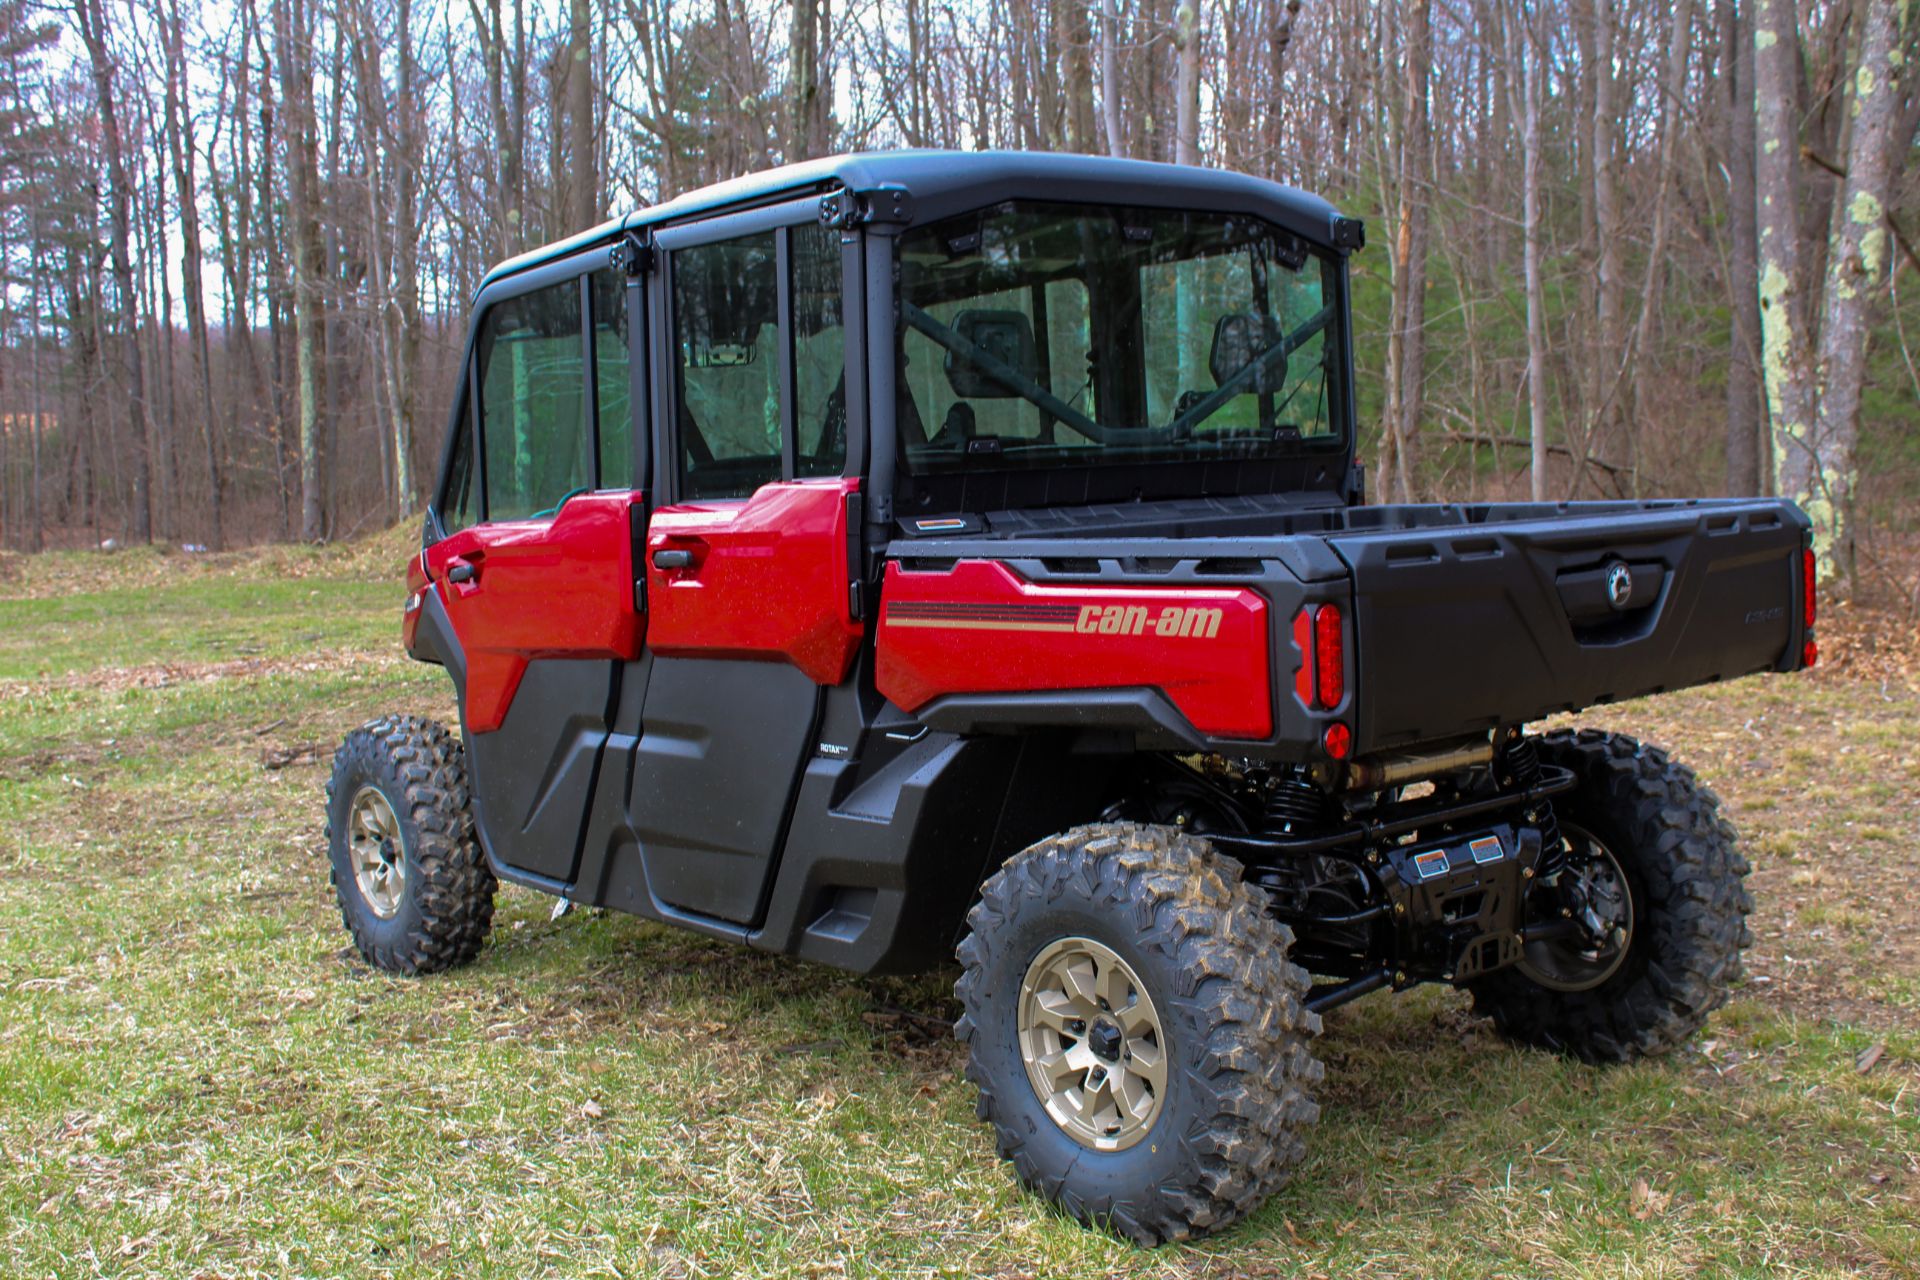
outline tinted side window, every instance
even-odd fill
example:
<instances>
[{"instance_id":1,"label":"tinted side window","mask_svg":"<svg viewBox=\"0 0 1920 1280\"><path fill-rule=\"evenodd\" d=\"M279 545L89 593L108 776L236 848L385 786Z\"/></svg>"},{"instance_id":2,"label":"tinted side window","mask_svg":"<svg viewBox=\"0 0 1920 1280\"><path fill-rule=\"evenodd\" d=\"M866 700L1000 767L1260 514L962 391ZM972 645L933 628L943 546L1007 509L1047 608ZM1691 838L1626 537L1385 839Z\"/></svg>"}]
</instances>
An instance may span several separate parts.
<instances>
[{"instance_id":1,"label":"tinted side window","mask_svg":"<svg viewBox=\"0 0 1920 1280\"><path fill-rule=\"evenodd\" d=\"M488 519L494 521L550 516L568 494L593 487L594 432L588 418L581 330L580 288L577 278L495 304L484 319L477 352L481 395L481 436L485 453Z\"/></svg>"},{"instance_id":2,"label":"tinted side window","mask_svg":"<svg viewBox=\"0 0 1920 1280\"><path fill-rule=\"evenodd\" d=\"M677 251L672 258L672 319L677 379L682 494L688 498L743 497L781 476L781 410L779 386L777 271L774 233L768 232Z\"/></svg>"},{"instance_id":3,"label":"tinted side window","mask_svg":"<svg viewBox=\"0 0 1920 1280\"><path fill-rule=\"evenodd\" d=\"M473 439L470 417L463 404L449 466L445 492L437 509L442 528L449 533L468 527L474 523L477 515L473 482Z\"/></svg>"},{"instance_id":4,"label":"tinted side window","mask_svg":"<svg viewBox=\"0 0 1920 1280\"><path fill-rule=\"evenodd\" d=\"M625 277L612 270L602 270L591 277L600 467L599 488L624 489L635 487L637 480L634 474L627 306L628 287Z\"/></svg>"},{"instance_id":5,"label":"tinted side window","mask_svg":"<svg viewBox=\"0 0 1920 1280\"><path fill-rule=\"evenodd\" d=\"M812 222L792 229L791 253L797 476L837 476L843 472L846 454L845 341L842 307L843 263L840 233Z\"/></svg>"}]
</instances>

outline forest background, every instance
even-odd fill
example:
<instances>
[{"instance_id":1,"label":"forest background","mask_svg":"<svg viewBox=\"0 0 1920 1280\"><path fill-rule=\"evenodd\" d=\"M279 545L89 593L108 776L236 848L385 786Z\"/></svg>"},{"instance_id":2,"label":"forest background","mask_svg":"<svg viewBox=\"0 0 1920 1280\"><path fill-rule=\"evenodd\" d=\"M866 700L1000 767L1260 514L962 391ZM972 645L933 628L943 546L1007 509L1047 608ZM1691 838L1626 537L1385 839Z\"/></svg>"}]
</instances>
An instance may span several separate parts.
<instances>
[{"instance_id":1,"label":"forest background","mask_svg":"<svg viewBox=\"0 0 1920 1280\"><path fill-rule=\"evenodd\" d=\"M473 291L491 263L704 183L815 154L901 146L1064 150L1228 167L1318 191L1369 222L1371 246L1355 260L1361 446L1376 501L1785 493L1808 507L1834 574L1915 606L1910 535L1920 526L1920 165L1920 22L1909 0L963 0L0 0L0 545L18 550L151 542L211 550L265 540L338 540L406 518L431 484Z\"/></svg>"}]
</instances>

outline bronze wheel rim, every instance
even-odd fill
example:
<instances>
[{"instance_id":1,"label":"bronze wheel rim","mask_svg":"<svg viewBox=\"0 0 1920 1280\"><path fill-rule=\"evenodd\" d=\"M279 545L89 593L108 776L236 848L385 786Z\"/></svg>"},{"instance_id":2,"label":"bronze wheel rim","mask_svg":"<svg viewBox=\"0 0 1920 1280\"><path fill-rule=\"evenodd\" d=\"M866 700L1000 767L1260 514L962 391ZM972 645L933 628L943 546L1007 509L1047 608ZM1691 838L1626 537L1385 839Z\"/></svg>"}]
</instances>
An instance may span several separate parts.
<instances>
[{"instance_id":1,"label":"bronze wheel rim","mask_svg":"<svg viewBox=\"0 0 1920 1280\"><path fill-rule=\"evenodd\" d=\"M355 881L362 898L378 918L391 919L398 911L405 895L407 868L404 843L395 811L385 796L374 786L364 786L355 794L348 817L348 845Z\"/></svg>"},{"instance_id":2,"label":"bronze wheel rim","mask_svg":"<svg viewBox=\"0 0 1920 1280\"><path fill-rule=\"evenodd\" d=\"M1028 1079L1039 1101L1056 1124L1079 1144L1097 1151L1121 1151L1141 1141L1151 1130L1161 1110L1166 1092L1168 1057L1161 1023L1151 997L1132 969L1111 948L1086 937L1068 937L1050 944L1035 956L1022 983L1018 1011L1018 1043Z\"/></svg>"}]
</instances>

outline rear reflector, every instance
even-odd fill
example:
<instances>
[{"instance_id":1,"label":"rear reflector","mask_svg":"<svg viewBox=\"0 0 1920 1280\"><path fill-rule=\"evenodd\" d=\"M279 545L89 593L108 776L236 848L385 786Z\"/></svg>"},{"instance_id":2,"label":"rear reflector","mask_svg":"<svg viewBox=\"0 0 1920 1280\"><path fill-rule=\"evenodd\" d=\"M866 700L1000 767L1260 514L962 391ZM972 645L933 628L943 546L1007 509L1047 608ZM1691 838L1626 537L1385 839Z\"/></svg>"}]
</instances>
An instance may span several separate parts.
<instances>
[{"instance_id":1,"label":"rear reflector","mask_svg":"<svg viewBox=\"0 0 1920 1280\"><path fill-rule=\"evenodd\" d=\"M1316 610L1314 620L1314 647L1318 702L1321 707L1331 709L1339 704L1344 694L1344 672L1342 615L1337 605L1323 604Z\"/></svg>"},{"instance_id":2,"label":"rear reflector","mask_svg":"<svg viewBox=\"0 0 1920 1280\"><path fill-rule=\"evenodd\" d=\"M1312 707L1314 699L1313 650L1310 610L1303 608L1295 615L1292 625L1293 643L1300 653L1300 665L1295 674L1295 688L1296 694L1303 706Z\"/></svg>"},{"instance_id":3,"label":"rear reflector","mask_svg":"<svg viewBox=\"0 0 1920 1280\"><path fill-rule=\"evenodd\" d=\"M1802 668L1811 668L1817 665L1819 655L1816 641L1809 637L1803 644Z\"/></svg>"},{"instance_id":4,"label":"rear reflector","mask_svg":"<svg viewBox=\"0 0 1920 1280\"><path fill-rule=\"evenodd\" d=\"M1327 755L1335 760L1345 761L1350 754L1352 743L1351 732L1345 723L1335 722L1326 727L1323 736L1323 747Z\"/></svg>"},{"instance_id":5,"label":"rear reflector","mask_svg":"<svg viewBox=\"0 0 1920 1280\"><path fill-rule=\"evenodd\" d=\"M1815 554L1810 548L1803 552L1803 581L1804 625L1810 629L1815 625L1817 617L1817 599L1816 594L1817 568Z\"/></svg>"}]
</instances>

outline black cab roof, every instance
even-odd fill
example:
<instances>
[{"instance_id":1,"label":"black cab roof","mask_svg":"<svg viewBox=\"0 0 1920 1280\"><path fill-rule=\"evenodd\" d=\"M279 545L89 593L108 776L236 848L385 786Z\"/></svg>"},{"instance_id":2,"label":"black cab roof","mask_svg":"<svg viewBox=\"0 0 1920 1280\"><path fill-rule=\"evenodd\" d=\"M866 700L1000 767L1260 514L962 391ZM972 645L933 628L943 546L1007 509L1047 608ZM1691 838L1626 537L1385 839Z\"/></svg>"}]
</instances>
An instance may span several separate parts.
<instances>
[{"instance_id":1,"label":"black cab roof","mask_svg":"<svg viewBox=\"0 0 1920 1280\"><path fill-rule=\"evenodd\" d=\"M753 206L846 190L864 196L886 193L895 221L925 222L1019 198L1237 212L1262 217L1322 247L1345 253L1363 245L1362 226L1320 197L1282 184L1228 171L1137 160L1070 154L997 151L896 150L845 154L773 168L683 193L661 204L635 210L592 229L507 260L489 272L481 287L588 247L658 225L689 222Z\"/></svg>"}]
</instances>

